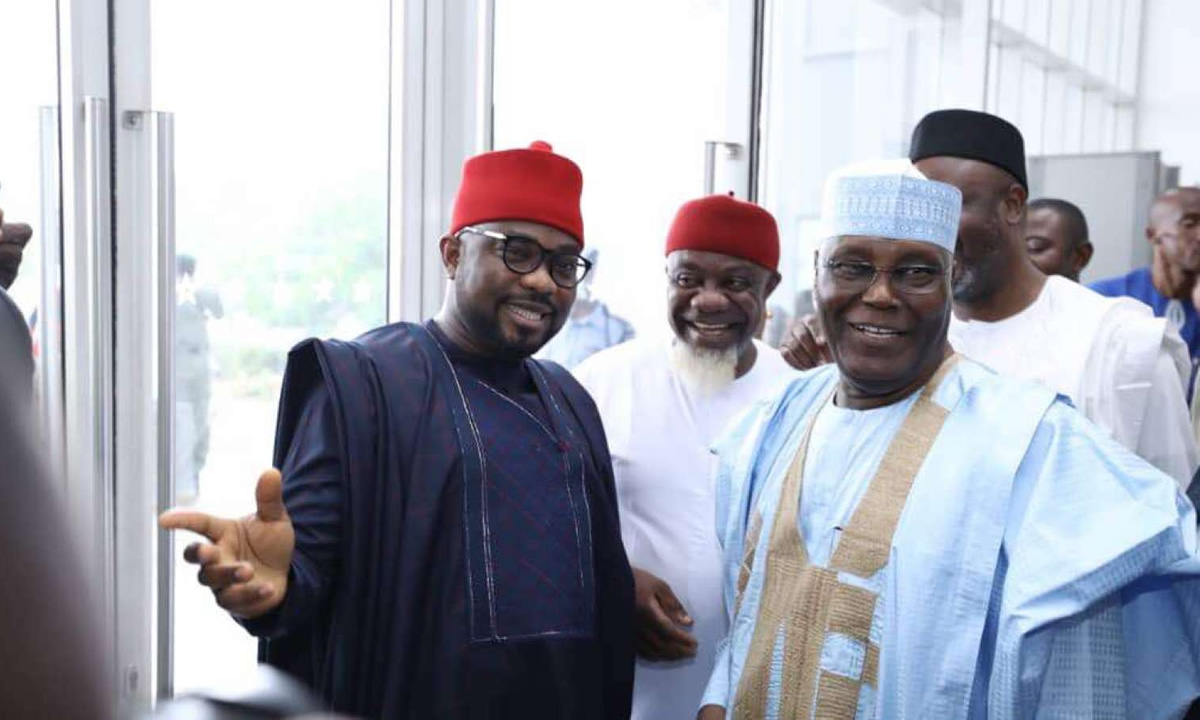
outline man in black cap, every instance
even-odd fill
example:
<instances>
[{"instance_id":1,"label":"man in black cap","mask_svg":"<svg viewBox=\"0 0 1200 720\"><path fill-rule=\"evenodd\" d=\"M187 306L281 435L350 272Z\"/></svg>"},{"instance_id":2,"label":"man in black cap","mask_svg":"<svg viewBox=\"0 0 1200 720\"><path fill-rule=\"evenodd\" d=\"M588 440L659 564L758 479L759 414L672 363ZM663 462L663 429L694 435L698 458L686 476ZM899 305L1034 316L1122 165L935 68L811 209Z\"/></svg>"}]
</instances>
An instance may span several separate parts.
<instances>
[{"instance_id":1,"label":"man in black cap","mask_svg":"<svg viewBox=\"0 0 1200 720\"><path fill-rule=\"evenodd\" d=\"M1187 351L1179 337L1139 303L1104 297L1062 277L1045 277L1030 260L1025 243L1027 185L1023 139L1017 128L997 116L969 110L941 110L928 114L914 129L909 157L926 177L957 186L964 196L953 270L953 311L948 339L956 350L1006 375L1034 379L1070 398L1081 412L1123 444L1186 486L1199 461L1183 393L1189 370ZM819 329L809 320L795 324L783 349L785 357L796 367L810 367L830 359Z\"/></svg>"}]
</instances>

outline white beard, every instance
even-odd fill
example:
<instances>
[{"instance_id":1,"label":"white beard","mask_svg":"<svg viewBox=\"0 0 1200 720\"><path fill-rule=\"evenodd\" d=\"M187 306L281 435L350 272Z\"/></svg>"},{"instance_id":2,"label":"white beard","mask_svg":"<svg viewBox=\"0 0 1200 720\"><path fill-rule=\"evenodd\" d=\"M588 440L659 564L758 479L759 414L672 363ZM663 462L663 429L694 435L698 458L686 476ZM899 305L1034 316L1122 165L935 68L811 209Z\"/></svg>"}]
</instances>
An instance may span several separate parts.
<instances>
[{"instance_id":1,"label":"white beard","mask_svg":"<svg viewBox=\"0 0 1200 720\"><path fill-rule=\"evenodd\" d=\"M737 346L722 350L713 350L696 348L675 338L672 344L671 359L671 366L687 386L705 396L714 395L732 384L736 377L736 368L739 354Z\"/></svg>"}]
</instances>

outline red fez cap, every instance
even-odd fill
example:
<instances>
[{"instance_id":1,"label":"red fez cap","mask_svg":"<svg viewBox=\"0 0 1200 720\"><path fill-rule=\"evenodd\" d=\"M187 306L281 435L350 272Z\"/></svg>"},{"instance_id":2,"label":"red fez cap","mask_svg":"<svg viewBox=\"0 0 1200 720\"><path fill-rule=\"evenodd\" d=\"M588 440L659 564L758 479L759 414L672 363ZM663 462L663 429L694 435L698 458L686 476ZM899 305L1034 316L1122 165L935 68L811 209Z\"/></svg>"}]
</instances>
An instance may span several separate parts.
<instances>
[{"instance_id":1,"label":"red fez cap","mask_svg":"<svg viewBox=\"0 0 1200 720\"><path fill-rule=\"evenodd\" d=\"M582 173L574 162L553 152L548 142L536 141L527 149L516 149L483 153L466 160L461 184L454 202L451 233L455 233L467 225L506 220L518 220L540 223L563 231L583 243L583 225L580 208Z\"/></svg>"},{"instance_id":2,"label":"red fez cap","mask_svg":"<svg viewBox=\"0 0 1200 720\"><path fill-rule=\"evenodd\" d=\"M777 270L780 252L779 237L776 222L771 214L757 205L724 195L713 195L685 203L676 214L667 238L666 254L683 249L714 252L748 260L773 271Z\"/></svg>"}]
</instances>

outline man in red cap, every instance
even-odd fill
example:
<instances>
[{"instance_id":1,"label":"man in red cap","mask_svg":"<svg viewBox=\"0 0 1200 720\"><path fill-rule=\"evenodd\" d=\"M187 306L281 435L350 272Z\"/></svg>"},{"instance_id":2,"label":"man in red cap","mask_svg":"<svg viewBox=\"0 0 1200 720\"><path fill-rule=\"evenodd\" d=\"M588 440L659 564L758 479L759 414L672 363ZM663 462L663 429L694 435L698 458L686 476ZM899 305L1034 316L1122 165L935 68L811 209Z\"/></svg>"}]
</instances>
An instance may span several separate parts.
<instances>
[{"instance_id":1,"label":"man in red cap","mask_svg":"<svg viewBox=\"0 0 1200 720\"><path fill-rule=\"evenodd\" d=\"M579 167L541 142L528 149L486 153L467 161L449 232L439 241L444 267L450 280L441 312L423 325L401 323L377 329L351 342L306 340L290 353L282 394L274 465L257 483L257 513L235 521L184 510L163 514L162 527L200 532L212 542L189 545L184 559L201 566L199 581L213 590L217 602L261 640L260 656L312 683L336 711L386 718L575 718L603 720L628 717L633 670L633 581L620 538L611 463L597 410L584 390L561 367L529 359L563 325L589 262L580 257L584 237L579 205L582 182Z\"/></svg>"},{"instance_id":2,"label":"man in red cap","mask_svg":"<svg viewBox=\"0 0 1200 720\"><path fill-rule=\"evenodd\" d=\"M728 630L722 595L722 563L715 522L716 510L709 447L730 420L794 374L777 351L753 338L766 310L767 299L778 283L779 238L774 218L760 207L725 196L712 196L685 203L677 214L667 237L666 258L669 342L653 337L636 339L592 356L575 373L597 402L612 451L625 547L633 566L637 590L637 664L632 717L647 720L694 717L713 667L717 646Z\"/></svg>"}]
</instances>

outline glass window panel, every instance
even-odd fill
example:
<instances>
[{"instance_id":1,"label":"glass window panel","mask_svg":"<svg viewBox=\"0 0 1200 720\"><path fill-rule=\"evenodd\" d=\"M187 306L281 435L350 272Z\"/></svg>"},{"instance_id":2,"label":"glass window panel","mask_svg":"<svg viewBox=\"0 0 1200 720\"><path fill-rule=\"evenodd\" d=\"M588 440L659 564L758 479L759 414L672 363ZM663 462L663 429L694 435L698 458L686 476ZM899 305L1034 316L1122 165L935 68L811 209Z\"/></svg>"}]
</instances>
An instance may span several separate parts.
<instances>
[{"instance_id":1,"label":"glass window panel","mask_svg":"<svg viewBox=\"0 0 1200 720\"><path fill-rule=\"evenodd\" d=\"M1048 46L1050 41L1051 0L1026 0L1025 34L1035 43L1044 46Z\"/></svg>"},{"instance_id":2,"label":"glass window panel","mask_svg":"<svg viewBox=\"0 0 1200 720\"><path fill-rule=\"evenodd\" d=\"M808 16L806 23L805 42L809 54L814 56L844 52L852 52L858 49L864 50L881 45L877 29L869 20L864 22L853 2L849 3L834 3L812 4L807 8Z\"/></svg>"},{"instance_id":3,"label":"glass window panel","mask_svg":"<svg viewBox=\"0 0 1200 720\"><path fill-rule=\"evenodd\" d=\"M1121 55L1119 85L1122 90L1131 94L1136 91L1138 82L1143 4L1143 0L1122 0L1123 9Z\"/></svg>"},{"instance_id":4,"label":"glass window panel","mask_svg":"<svg viewBox=\"0 0 1200 720\"><path fill-rule=\"evenodd\" d=\"M1066 123L1067 117L1066 109L1067 95L1067 88L1062 72L1050 71L1045 74L1045 99L1042 146L1040 153L1045 154L1057 154L1065 152Z\"/></svg>"},{"instance_id":5,"label":"glass window panel","mask_svg":"<svg viewBox=\"0 0 1200 720\"><path fill-rule=\"evenodd\" d=\"M176 387L176 499L226 516L252 512L257 474L271 462L278 396L287 349L309 335L351 337L385 321L389 10L387 0L344 3L277 0L155 0L151 16L154 107L175 113L177 230ZM224 614L176 553L174 686L179 693L242 673L256 662L254 640Z\"/></svg>"},{"instance_id":6,"label":"glass window panel","mask_svg":"<svg viewBox=\"0 0 1200 720\"><path fill-rule=\"evenodd\" d=\"M1068 58L1071 52L1072 30L1076 3L1083 0L1047 0L1049 5L1049 46L1053 53L1062 58Z\"/></svg>"},{"instance_id":7,"label":"glass window panel","mask_svg":"<svg viewBox=\"0 0 1200 720\"><path fill-rule=\"evenodd\" d=\"M1095 91L1084 92L1084 113L1082 125L1083 131L1082 152L1102 152L1109 149L1111 135L1106 135L1106 114L1111 106L1105 101L1102 93Z\"/></svg>"},{"instance_id":8,"label":"glass window panel","mask_svg":"<svg viewBox=\"0 0 1200 720\"><path fill-rule=\"evenodd\" d=\"M1106 7L1105 20L1107 39L1105 49L1104 80L1113 87L1120 85L1120 65L1122 58L1122 45L1126 41L1132 30L1123 26L1123 0L1107 0Z\"/></svg>"},{"instance_id":9,"label":"glass window panel","mask_svg":"<svg viewBox=\"0 0 1200 720\"><path fill-rule=\"evenodd\" d=\"M1110 102L1105 99L1102 103L1102 111L1101 150L1107 152L1112 152L1116 151L1118 147L1117 126L1117 116L1116 107Z\"/></svg>"},{"instance_id":10,"label":"glass window panel","mask_svg":"<svg viewBox=\"0 0 1200 720\"><path fill-rule=\"evenodd\" d=\"M729 0L616 0L600 3L565 3L560 0L525 0L496 3L494 62L494 148L520 147L541 138L578 163L584 172L583 209L588 247L600 250L590 291L616 314L631 321L639 334L666 335L663 250L667 229L679 205L703 193L705 140L724 140Z\"/></svg>"},{"instance_id":11,"label":"glass window panel","mask_svg":"<svg viewBox=\"0 0 1200 720\"><path fill-rule=\"evenodd\" d=\"M998 44L992 43L989 49L988 69L985 110L996 112L1000 105L1001 89L1001 84L1003 76L1003 69L1001 64L1002 52Z\"/></svg>"},{"instance_id":12,"label":"glass window panel","mask_svg":"<svg viewBox=\"0 0 1200 720\"><path fill-rule=\"evenodd\" d=\"M911 106L906 113L906 117L919 118L929 111L942 106L942 98L948 84L943 73L933 70L941 67L942 54L945 50L942 40L946 30L943 17L938 13L922 8L914 18L908 41L909 55L908 62L898 64L894 71L898 73L905 88L904 99ZM907 148L908 138L906 134L902 139L903 147ZM919 73L909 70L910 65L920 68ZM933 77L923 75L928 71L933 71Z\"/></svg>"},{"instance_id":13,"label":"glass window panel","mask_svg":"<svg viewBox=\"0 0 1200 720\"><path fill-rule=\"evenodd\" d=\"M5 212L5 224L25 224L31 227L32 235L24 247L18 273L8 292L31 324L36 342L42 321L38 312L42 289L42 251L46 243L61 243L54 229L43 227L42 220L46 212L57 215L57 197L45 198L53 206L44 208L42 194L42 151L57 155L57 138L52 136L49 144L43 145L41 129L43 107L57 107L57 21L55 4L48 2L13 2L0 0L0 28L4 28L4 38L0 43L0 87L2 91L0 118L0 208ZM8 242L12 248L23 233L10 228ZM57 177L50 181L57 186Z\"/></svg>"},{"instance_id":14,"label":"glass window panel","mask_svg":"<svg viewBox=\"0 0 1200 720\"><path fill-rule=\"evenodd\" d=\"M1064 99L1063 122L1063 142L1060 152L1069 153L1083 152L1084 92L1077 86L1068 84L1065 90Z\"/></svg>"},{"instance_id":15,"label":"glass window panel","mask_svg":"<svg viewBox=\"0 0 1200 720\"><path fill-rule=\"evenodd\" d=\"M1044 104L1045 82L1045 71L1039 66L1025 59L1022 63L1022 77L1019 121L1017 124L1024 136L1026 151L1029 154L1044 152L1044 141L1043 134L1045 110Z\"/></svg>"},{"instance_id":16,"label":"glass window panel","mask_svg":"<svg viewBox=\"0 0 1200 720\"><path fill-rule=\"evenodd\" d=\"M1086 68L1094 75L1103 79L1108 79L1110 73L1108 63L1110 55L1110 45L1115 44L1119 27L1111 24L1110 9L1111 0L1090 0L1091 4L1087 27L1089 33Z\"/></svg>"},{"instance_id":17,"label":"glass window panel","mask_svg":"<svg viewBox=\"0 0 1200 720\"><path fill-rule=\"evenodd\" d=\"M996 69L998 84L998 93L994 113L1016 124L1020 125L1024 61L1020 49L1013 47L1001 47L999 53L999 63Z\"/></svg>"},{"instance_id":18,"label":"glass window panel","mask_svg":"<svg viewBox=\"0 0 1200 720\"><path fill-rule=\"evenodd\" d=\"M1094 0L1071 0L1071 8L1068 35L1068 59L1078 67L1085 67L1088 61L1089 43L1090 38L1089 25L1092 14L1091 10Z\"/></svg>"},{"instance_id":19,"label":"glass window panel","mask_svg":"<svg viewBox=\"0 0 1200 720\"><path fill-rule=\"evenodd\" d=\"M1116 108L1115 113L1115 132L1116 142L1113 150L1118 152L1135 150L1134 123L1136 110L1134 106L1127 105Z\"/></svg>"},{"instance_id":20,"label":"glass window panel","mask_svg":"<svg viewBox=\"0 0 1200 720\"><path fill-rule=\"evenodd\" d=\"M1027 10L1026 6L1027 0L1002 0L998 3L1001 7L1001 15L1003 22L1011 28L1019 32L1024 33L1027 14Z\"/></svg>"},{"instance_id":21,"label":"glass window panel","mask_svg":"<svg viewBox=\"0 0 1200 720\"><path fill-rule=\"evenodd\" d=\"M1093 152L1097 150L1099 134L1099 115L1094 100L1095 93L1085 90L1080 93L1080 107L1078 125L1079 131L1078 147L1077 152Z\"/></svg>"}]
</instances>

